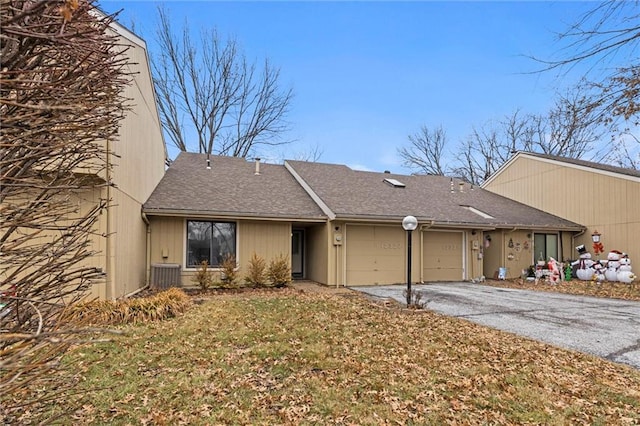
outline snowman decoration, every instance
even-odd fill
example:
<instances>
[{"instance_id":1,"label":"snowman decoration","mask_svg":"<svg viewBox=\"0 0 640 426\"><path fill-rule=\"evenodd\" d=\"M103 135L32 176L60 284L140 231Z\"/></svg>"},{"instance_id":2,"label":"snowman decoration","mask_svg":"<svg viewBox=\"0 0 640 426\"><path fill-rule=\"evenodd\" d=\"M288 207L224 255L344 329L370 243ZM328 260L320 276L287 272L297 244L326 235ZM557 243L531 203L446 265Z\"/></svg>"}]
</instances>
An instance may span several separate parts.
<instances>
[{"instance_id":1,"label":"snowman decoration","mask_svg":"<svg viewBox=\"0 0 640 426\"><path fill-rule=\"evenodd\" d=\"M623 257L619 261L620 265L618 268L617 276L617 280L623 283L629 284L635 280L636 276L632 273L631 261L627 255L623 254Z\"/></svg>"},{"instance_id":2,"label":"snowman decoration","mask_svg":"<svg viewBox=\"0 0 640 426\"><path fill-rule=\"evenodd\" d=\"M618 269L620 266L620 260L622 256L621 252L617 250L611 250L607 256L607 268L605 272L605 277L607 281L618 281Z\"/></svg>"},{"instance_id":3,"label":"snowman decoration","mask_svg":"<svg viewBox=\"0 0 640 426\"><path fill-rule=\"evenodd\" d=\"M601 261L596 261L593 266L594 270L593 280L599 282L603 282L605 279L605 269L602 263L604 263Z\"/></svg>"},{"instance_id":4,"label":"snowman decoration","mask_svg":"<svg viewBox=\"0 0 640 426\"><path fill-rule=\"evenodd\" d=\"M579 260L577 261L578 267L576 274L577 278L584 281L588 281L592 279L594 274L594 270L593 267L594 263L591 259L591 255L586 249L584 245L581 245L575 248L579 253Z\"/></svg>"}]
</instances>

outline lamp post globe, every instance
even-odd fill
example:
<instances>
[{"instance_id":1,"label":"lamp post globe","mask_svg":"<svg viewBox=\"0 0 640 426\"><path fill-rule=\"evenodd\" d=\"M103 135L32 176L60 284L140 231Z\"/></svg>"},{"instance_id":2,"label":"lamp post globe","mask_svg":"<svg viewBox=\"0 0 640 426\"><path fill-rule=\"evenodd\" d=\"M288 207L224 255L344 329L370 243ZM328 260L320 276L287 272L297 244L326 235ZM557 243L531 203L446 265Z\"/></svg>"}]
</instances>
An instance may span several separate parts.
<instances>
[{"instance_id":1,"label":"lamp post globe","mask_svg":"<svg viewBox=\"0 0 640 426\"><path fill-rule=\"evenodd\" d=\"M413 216L409 215L405 217L404 217L402 221L402 226L405 231L412 231L416 229L417 227L418 222L416 218Z\"/></svg>"},{"instance_id":2,"label":"lamp post globe","mask_svg":"<svg viewBox=\"0 0 640 426\"><path fill-rule=\"evenodd\" d=\"M418 224L417 219L413 216L409 215L404 217L402 221L402 225L403 229L407 232L407 290L406 299L407 307L409 308L411 304L411 258L412 231L416 229Z\"/></svg>"}]
</instances>

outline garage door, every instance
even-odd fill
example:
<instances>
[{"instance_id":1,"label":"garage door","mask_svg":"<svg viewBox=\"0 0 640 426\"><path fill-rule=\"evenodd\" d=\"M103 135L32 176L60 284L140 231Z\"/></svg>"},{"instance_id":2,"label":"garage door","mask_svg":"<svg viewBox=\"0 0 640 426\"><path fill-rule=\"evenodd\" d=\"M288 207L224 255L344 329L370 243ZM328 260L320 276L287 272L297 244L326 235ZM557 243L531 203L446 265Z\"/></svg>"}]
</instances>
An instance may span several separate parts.
<instances>
[{"instance_id":1,"label":"garage door","mask_svg":"<svg viewBox=\"0 0 640 426\"><path fill-rule=\"evenodd\" d=\"M405 234L400 226L366 226L352 225L347 227L345 243L346 247L346 285L365 285L402 283L405 279Z\"/></svg>"},{"instance_id":2,"label":"garage door","mask_svg":"<svg viewBox=\"0 0 640 426\"><path fill-rule=\"evenodd\" d=\"M424 250L423 255L423 279L426 281L458 281L463 279L463 236L462 232L446 232L426 231L423 236L423 246Z\"/></svg>"}]
</instances>

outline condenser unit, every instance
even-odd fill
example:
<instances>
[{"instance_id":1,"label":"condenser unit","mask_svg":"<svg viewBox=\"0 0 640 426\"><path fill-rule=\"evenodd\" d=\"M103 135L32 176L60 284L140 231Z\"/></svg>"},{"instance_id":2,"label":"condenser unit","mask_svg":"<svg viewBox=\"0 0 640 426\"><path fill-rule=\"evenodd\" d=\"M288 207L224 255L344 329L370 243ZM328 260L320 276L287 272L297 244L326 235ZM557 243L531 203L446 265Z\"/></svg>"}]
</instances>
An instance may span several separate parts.
<instances>
[{"instance_id":1,"label":"condenser unit","mask_svg":"<svg viewBox=\"0 0 640 426\"><path fill-rule=\"evenodd\" d=\"M150 284L152 288L159 289L165 289L171 287L181 287L181 266L178 264L153 264L151 267L151 271Z\"/></svg>"}]
</instances>

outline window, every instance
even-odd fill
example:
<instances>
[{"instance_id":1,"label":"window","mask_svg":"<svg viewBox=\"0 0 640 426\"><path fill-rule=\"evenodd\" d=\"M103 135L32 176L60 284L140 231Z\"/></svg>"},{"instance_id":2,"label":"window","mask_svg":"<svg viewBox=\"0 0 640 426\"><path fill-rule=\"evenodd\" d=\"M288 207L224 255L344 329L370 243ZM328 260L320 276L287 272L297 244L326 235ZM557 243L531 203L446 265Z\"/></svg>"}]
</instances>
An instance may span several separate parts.
<instances>
[{"instance_id":1,"label":"window","mask_svg":"<svg viewBox=\"0 0 640 426\"><path fill-rule=\"evenodd\" d=\"M550 257L558 259L558 238L556 234L534 234L534 260L543 260L548 261Z\"/></svg>"},{"instance_id":2,"label":"window","mask_svg":"<svg viewBox=\"0 0 640 426\"><path fill-rule=\"evenodd\" d=\"M205 260L213 267L219 266L227 255L236 256L236 224L231 222L194 221L190 220L187 223L187 246L186 267L198 267Z\"/></svg>"}]
</instances>

